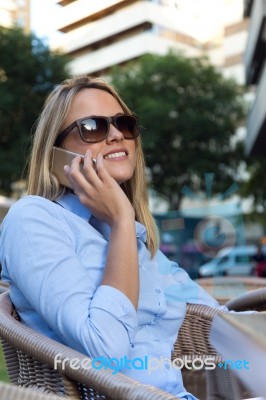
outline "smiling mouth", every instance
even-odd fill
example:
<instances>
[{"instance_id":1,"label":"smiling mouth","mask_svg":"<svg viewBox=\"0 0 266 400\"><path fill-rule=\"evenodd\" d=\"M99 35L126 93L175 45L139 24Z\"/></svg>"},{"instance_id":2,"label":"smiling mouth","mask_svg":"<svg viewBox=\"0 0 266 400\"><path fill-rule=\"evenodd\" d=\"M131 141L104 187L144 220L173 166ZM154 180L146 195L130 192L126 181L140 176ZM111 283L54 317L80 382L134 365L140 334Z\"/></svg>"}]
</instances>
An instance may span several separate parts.
<instances>
[{"instance_id":1,"label":"smiling mouth","mask_svg":"<svg viewBox=\"0 0 266 400\"><path fill-rule=\"evenodd\" d=\"M127 153L125 151L121 151L121 152L110 153L105 156L104 155L104 159L118 159L123 158L127 156Z\"/></svg>"}]
</instances>

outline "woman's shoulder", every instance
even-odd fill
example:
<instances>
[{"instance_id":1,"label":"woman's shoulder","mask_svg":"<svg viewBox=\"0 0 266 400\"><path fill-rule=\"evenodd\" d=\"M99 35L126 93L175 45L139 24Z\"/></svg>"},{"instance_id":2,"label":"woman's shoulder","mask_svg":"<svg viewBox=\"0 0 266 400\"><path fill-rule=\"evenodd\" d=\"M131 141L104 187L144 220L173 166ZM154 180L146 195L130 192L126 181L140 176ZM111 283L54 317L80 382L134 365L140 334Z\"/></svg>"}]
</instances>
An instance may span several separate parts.
<instances>
[{"instance_id":1,"label":"woman's shoulder","mask_svg":"<svg viewBox=\"0 0 266 400\"><path fill-rule=\"evenodd\" d=\"M36 218L41 215L48 213L50 216L53 212L56 213L56 208L57 208L56 204L52 202L52 201L40 196L28 195L16 201L10 208L4 220L14 219L19 220L34 216Z\"/></svg>"},{"instance_id":2,"label":"woman's shoulder","mask_svg":"<svg viewBox=\"0 0 266 400\"><path fill-rule=\"evenodd\" d=\"M54 203L50 200L46 198L40 196L34 195L28 195L23 197L18 200L11 206L10 210L12 210L30 207L35 206L47 207L49 208L54 206Z\"/></svg>"}]
</instances>

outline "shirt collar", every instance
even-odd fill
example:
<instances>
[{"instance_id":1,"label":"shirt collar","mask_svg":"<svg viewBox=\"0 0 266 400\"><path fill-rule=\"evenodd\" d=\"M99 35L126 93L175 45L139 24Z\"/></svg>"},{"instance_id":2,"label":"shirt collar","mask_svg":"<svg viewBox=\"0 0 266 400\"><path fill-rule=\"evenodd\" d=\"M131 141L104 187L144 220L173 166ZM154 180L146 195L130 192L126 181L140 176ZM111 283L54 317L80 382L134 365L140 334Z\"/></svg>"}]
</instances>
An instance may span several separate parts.
<instances>
[{"instance_id":1,"label":"shirt collar","mask_svg":"<svg viewBox=\"0 0 266 400\"><path fill-rule=\"evenodd\" d=\"M81 203L78 197L73 193L68 193L63 195L56 200L56 203L60 204L64 208L72 212L88 222L96 229L108 240L110 235L110 227L106 222L101 221L94 217L89 209ZM146 233L146 229L144 225L136 221L135 223L136 227L136 237L144 242L147 240Z\"/></svg>"},{"instance_id":2,"label":"shirt collar","mask_svg":"<svg viewBox=\"0 0 266 400\"><path fill-rule=\"evenodd\" d=\"M82 204L77 196L73 193L70 192L63 195L56 200L56 203L60 204L61 206L69 211L70 211L87 221L89 221L89 220L91 216L91 211Z\"/></svg>"}]
</instances>

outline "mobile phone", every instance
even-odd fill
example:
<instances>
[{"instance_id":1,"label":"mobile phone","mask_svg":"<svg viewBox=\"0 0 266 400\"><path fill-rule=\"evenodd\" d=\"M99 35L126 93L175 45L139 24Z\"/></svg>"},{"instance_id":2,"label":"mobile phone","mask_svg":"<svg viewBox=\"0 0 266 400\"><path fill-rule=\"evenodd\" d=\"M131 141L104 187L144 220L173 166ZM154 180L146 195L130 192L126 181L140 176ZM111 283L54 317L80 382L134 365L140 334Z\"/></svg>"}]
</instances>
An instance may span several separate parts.
<instances>
[{"instance_id":1,"label":"mobile phone","mask_svg":"<svg viewBox=\"0 0 266 400\"><path fill-rule=\"evenodd\" d=\"M70 183L66 175L65 176L64 167L66 165L70 165L72 160L76 157L76 156L81 155L76 153L65 150L61 148L55 147L53 147L52 154L52 167L51 171L57 178L60 184L61 184L69 188L72 188ZM81 164L81 171L82 169L82 162ZM82 158L84 158L83 155Z\"/></svg>"}]
</instances>

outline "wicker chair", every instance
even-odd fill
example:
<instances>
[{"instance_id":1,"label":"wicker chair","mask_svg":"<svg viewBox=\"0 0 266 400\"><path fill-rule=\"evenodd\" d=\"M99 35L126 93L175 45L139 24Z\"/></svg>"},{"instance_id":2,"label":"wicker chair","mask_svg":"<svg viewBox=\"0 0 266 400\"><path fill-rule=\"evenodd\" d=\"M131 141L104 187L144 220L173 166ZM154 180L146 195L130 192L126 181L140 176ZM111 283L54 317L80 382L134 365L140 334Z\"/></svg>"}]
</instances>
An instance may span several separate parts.
<instances>
[{"instance_id":1,"label":"wicker chair","mask_svg":"<svg viewBox=\"0 0 266 400\"><path fill-rule=\"evenodd\" d=\"M209 335L213 318L215 315L223 312L204 305L195 305L189 304L187 308L186 317L178 335L174 348L173 358L177 358L186 356L190 359L203 358L211 355L215 360L216 365L223 361L222 357L217 352L210 344L208 340ZM201 399L215 400L218 399L235 400L256 396L247 389L231 371L217 368L213 370L200 370L192 372L188 370L183 371L183 378L185 387L192 393L196 395ZM266 288L263 287L258 289L249 291L238 296L226 303L226 307L230 310L239 311L255 310L256 311L266 311Z\"/></svg>"},{"instance_id":2,"label":"wicker chair","mask_svg":"<svg viewBox=\"0 0 266 400\"><path fill-rule=\"evenodd\" d=\"M0 280L0 294L3 293L9 289L9 288L8 284L3 282Z\"/></svg>"},{"instance_id":3,"label":"wicker chair","mask_svg":"<svg viewBox=\"0 0 266 400\"><path fill-rule=\"evenodd\" d=\"M227 306L229 310L239 311L252 310L261 311L265 311L266 309L266 287L250 291L246 293L242 294L235 298L227 302L226 305Z\"/></svg>"},{"instance_id":4,"label":"wicker chair","mask_svg":"<svg viewBox=\"0 0 266 400\"><path fill-rule=\"evenodd\" d=\"M1 382L0 383L0 399L3 400L60 400L60 397L55 395L42 394L25 388L20 388L20 387Z\"/></svg>"},{"instance_id":5,"label":"wicker chair","mask_svg":"<svg viewBox=\"0 0 266 400\"><path fill-rule=\"evenodd\" d=\"M36 332L22 324L15 318L14 311L8 292L0 294L0 336L2 340L2 345L7 367L8 374L12 383L27 387L39 392L50 393L74 399L93 400L108 399L121 400L176 400L178 399L174 396L149 385L143 385L120 373L113 375L110 370L98 370L91 368L85 368L84 365L88 365L88 357ZM81 364L79 369L73 368L71 361L78 359ZM62 362L58 364L58 369L54 369L55 357L59 355Z\"/></svg>"},{"instance_id":6,"label":"wicker chair","mask_svg":"<svg viewBox=\"0 0 266 400\"><path fill-rule=\"evenodd\" d=\"M9 297L9 292L0 295L0 335L4 352L9 376L12 383L31 388L35 390L47 393L53 393L74 399L88 399L159 400L178 399L170 394L148 385L143 385L119 373L114 376L109 370L97 370L85 368L73 369L70 360L78 358L80 362L89 360L85 356L34 331L20 323L14 316L14 310ZM190 304L187 308L186 317L178 335L173 354L173 359L185 356L191 360L198 358L204 359L207 355L213 357L218 364L222 359L208 342L209 333L214 315L224 312L207 306ZM217 368L213 370L182 370L185 386L190 391L201 399L208 400L222 399L227 400L235 400L250 396L230 371ZM58 354L65 363L64 369L54 370L54 360Z\"/></svg>"},{"instance_id":7,"label":"wicker chair","mask_svg":"<svg viewBox=\"0 0 266 400\"><path fill-rule=\"evenodd\" d=\"M225 360L211 345L208 339L210 332L213 319L215 315L225 312L208 306L201 305L189 304L187 308L186 316L178 335L174 348L172 359L185 357L191 361L198 359L205 359L211 356L216 366ZM183 369L182 373L185 388L195 395L201 400L239 400L254 396L239 380L232 371L223 369L216 367L215 369L209 370L204 369L194 370Z\"/></svg>"}]
</instances>

